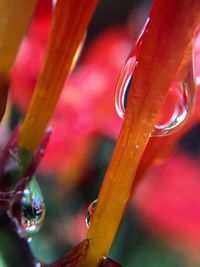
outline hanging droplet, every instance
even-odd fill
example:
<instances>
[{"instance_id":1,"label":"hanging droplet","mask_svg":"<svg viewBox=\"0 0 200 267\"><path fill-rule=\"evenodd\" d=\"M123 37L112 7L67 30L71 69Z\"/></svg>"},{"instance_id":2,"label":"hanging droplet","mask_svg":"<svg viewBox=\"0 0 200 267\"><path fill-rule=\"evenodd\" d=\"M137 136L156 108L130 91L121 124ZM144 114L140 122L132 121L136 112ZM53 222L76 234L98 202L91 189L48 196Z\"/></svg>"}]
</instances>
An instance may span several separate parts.
<instances>
[{"instance_id":1,"label":"hanging droplet","mask_svg":"<svg viewBox=\"0 0 200 267\"><path fill-rule=\"evenodd\" d=\"M115 104L117 112L120 118L124 119L124 115L127 103L127 99L131 82L132 80L135 67L136 63L136 57L132 56L127 61L121 72L116 88L115 99Z\"/></svg>"},{"instance_id":2,"label":"hanging droplet","mask_svg":"<svg viewBox=\"0 0 200 267\"><path fill-rule=\"evenodd\" d=\"M24 191L24 194L22 200L22 225L26 233L29 234L33 233L38 231L42 225L44 219L45 213L45 206L43 197L41 191L37 182L35 178L34 177Z\"/></svg>"},{"instance_id":3,"label":"hanging droplet","mask_svg":"<svg viewBox=\"0 0 200 267\"><path fill-rule=\"evenodd\" d=\"M86 215L86 224L88 228L89 228L92 215L96 207L98 199L97 201L97 199L93 201L88 207Z\"/></svg>"},{"instance_id":4,"label":"hanging droplet","mask_svg":"<svg viewBox=\"0 0 200 267\"><path fill-rule=\"evenodd\" d=\"M152 136L159 136L168 135L174 132L179 129L190 115L195 101L195 87L193 69L192 63L184 80L174 82L169 90L165 103L160 113L161 114L158 119L158 123L156 124L154 132L153 131ZM137 63L137 59L132 52L125 65L122 70L116 87L115 100L115 104L117 112L120 118L124 119L124 116L127 104L130 85L134 75L134 70Z\"/></svg>"},{"instance_id":5,"label":"hanging droplet","mask_svg":"<svg viewBox=\"0 0 200 267\"><path fill-rule=\"evenodd\" d=\"M192 89L193 85L190 84L186 81L181 81L179 82L173 83L173 84L169 90L165 103L161 110L158 120L153 133L151 134L154 136L159 136L168 135L173 133L179 129L186 121L190 114L193 107L195 95L192 91ZM171 111L171 115L170 112L170 105L172 110ZM167 112L169 114L166 114L166 110Z\"/></svg>"}]
</instances>

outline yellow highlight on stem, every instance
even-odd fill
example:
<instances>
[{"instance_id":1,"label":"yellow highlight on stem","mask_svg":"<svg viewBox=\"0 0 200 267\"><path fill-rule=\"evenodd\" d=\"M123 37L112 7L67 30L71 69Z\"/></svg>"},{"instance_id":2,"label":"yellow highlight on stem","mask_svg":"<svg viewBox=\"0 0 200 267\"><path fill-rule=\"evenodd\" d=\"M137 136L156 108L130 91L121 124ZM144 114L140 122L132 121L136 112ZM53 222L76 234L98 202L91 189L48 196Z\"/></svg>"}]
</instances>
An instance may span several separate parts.
<instances>
[{"instance_id":1,"label":"yellow highlight on stem","mask_svg":"<svg viewBox=\"0 0 200 267\"><path fill-rule=\"evenodd\" d=\"M43 65L39 76L31 103L27 114L21 128L19 138L19 146L24 148L31 152L38 146L43 135L48 122L54 110L64 84L66 77L70 72L74 57L84 35L89 22L97 4L97 0L57 0L51 33Z\"/></svg>"},{"instance_id":2,"label":"yellow highlight on stem","mask_svg":"<svg viewBox=\"0 0 200 267\"><path fill-rule=\"evenodd\" d=\"M37 2L37 0L0 0L0 73L5 73L5 74L9 71L15 60L19 46L20 46L22 39L26 32L33 14L34 9Z\"/></svg>"}]
</instances>

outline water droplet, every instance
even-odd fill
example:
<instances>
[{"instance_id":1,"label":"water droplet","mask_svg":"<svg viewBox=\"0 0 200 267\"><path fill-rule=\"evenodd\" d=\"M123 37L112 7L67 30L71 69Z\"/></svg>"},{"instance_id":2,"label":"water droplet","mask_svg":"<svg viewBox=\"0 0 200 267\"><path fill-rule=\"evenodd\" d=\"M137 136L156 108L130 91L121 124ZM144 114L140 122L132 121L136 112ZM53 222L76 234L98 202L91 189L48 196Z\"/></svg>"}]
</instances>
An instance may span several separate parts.
<instances>
[{"instance_id":1,"label":"water droplet","mask_svg":"<svg viewBox=\"0 0 200 267\"><path fill-rule=\"evenodd\" d=\"M92 215L96 207L98 199L97 201L97 199L93 201L88 207L86 215L86 224L88 228L89 228Z\"/></svg>"},{"instance_id":2,"label":"water droplet","mask_svg":"<svg viewBox=\"0 0 200 267\"><path fill-rule=\"evenodd\" d=\"M35 178L34 177L24 191L24 194L22 200L22 225L26 233L29 234L33 233L38 231L42 225L44 219L45 213L45 206L43 197L39 186Z\"/></svg>"},{"instance_id":3,"label":"water droplet","mask_svg":"<svg viewBox=\"0 0 200 267\"><path fill-rule=\"evenodd\" d=\"M180 128L189 116L191 112L194 105L195 95L195 87L193 70L192 63L190 69L184 80L175 81L170 88L164 105L160 113L161 115L158 119L158 123L156 124L154 132L153 131L152 136L159 136L168 135L174 132ZM115 104L117 112L120 118L124 118L125 111L126 109L130 85L134 75L134 70L137 63L137 59L133 51L132 51L125 65L122 70L116 87L115 100Z\"/></svg>"},{"instance_id":4,"label":"water droplet","mask_svg":"<svg viewBox=\"0 0 200 267\"><path fill-rule=\"evenodd\" d=\"M120 118L124 119L124 115L127 103L127 99L130 87L131 82L132 80L135 67L136 63L136 57L132 56L127 61L121 72L116 88L115 99L115 104L117 112Z\"/></svg>"},{"instance_id":5,"label":"water droplet","mask_svg":"<svg viewBox=\"0 0 200 267\"><path fill-rule=\"evenodd\" d=\"M169 90L164 106L162 107L158 121L152 134L154 136L159 136L168 135L173 133L179 129L186 121L190 114L193 107L195 95L192 90L193 86L190 82L190 84L186 81L180 81L173 83L173 84ZM170 107L167 102L170 102L170 98L174 98L171 101L171 107L173 108L170 115ZM165 113L166 110L169 113L168 116ZM162 117L166 117L164 121ZM172 103L173 100L176 103Z\"/></svg>"}]
</instances>

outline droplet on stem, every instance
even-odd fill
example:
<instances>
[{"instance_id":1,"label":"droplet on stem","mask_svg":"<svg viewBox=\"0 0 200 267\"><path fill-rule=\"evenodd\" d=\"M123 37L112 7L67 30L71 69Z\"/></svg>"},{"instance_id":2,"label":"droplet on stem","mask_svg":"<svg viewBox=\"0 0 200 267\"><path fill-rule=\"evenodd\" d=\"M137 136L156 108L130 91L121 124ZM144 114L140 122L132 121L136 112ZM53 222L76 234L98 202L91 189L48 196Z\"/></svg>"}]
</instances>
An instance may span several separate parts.
<instances>
[{"instance_id":1,"label":"droplet on stem","mask_svg":"<svg viewBox=\"0 0 200 267\"><path fill-rule=\"evenodd\" d=\"M127 61L121 72L116 88L115 99L115 104L117 112L120 118L124 118L125 111L126 109L128 93L129 93L130 85L132 80L135 67L136 63L136 57L132 56L134 57L130 57Z\"/></svg>"},{"instance_id":2,"label":"droplet on stem","mask_svg":"<svg viewBox=\"0 0 200 267\"><path fill-rule=\"evenodd\" d=\"M186 121L190 114L193 107L195 95L192 92L191 86L192 88L193 86L186 81L178 81L180 82L173 83L173 84L169 90L165 103L162 109L153 133L151 134L154 136L162 136L171 134L177 131ZM165 114L165 110L167 110L169 114L170 112L170 106L166 103L170 102L170 98L171 96L175 98L171 101L171 102L173 110L168 118L163 121L162 116L163 118ZM172 103L172 101L174 102L176 103Z\"/></svg>"},{"instance_id":3,"label":"droplet on stem","mask_svg":"<svg viewBox=\"0 0 200 267\"><path fill-rule=\"evenodd\" d=\"M162 136L171 134L178 130L184 123L187 119L191 113L195 100L195 85L194 70L192 62L193 59L191 57L191 63L188 68L188 72L186 76L183 80L174 81L170 88L164 105L161 111L154 130L151 136ZM124 116L128 100L129 89L134 76L134 72L137 62L137 58L139 54L140 44L140 40L138 40L135 49L131 51L127 60L122 70L117 83L115 97L115 104L117 112L120 118L124 119ZM145 29L142 30L145 31Z\"/></svg>"},{"instance_id":4,"label":"droplet on stem","mask_svg":"<svg viewBox=\"0 0 200 267\"><path fill-rule=\"evenodd\" d=\"M27 234L31 234L37 232L41 227L43 223L45 214L45 206L43 197L39 186L35 178L34 177L24 191L24 194L22 200L22 226L23 228Z\"/></svg>"},{"instance_id":5,"label":"droplet on stem","mask_svg":"<svg viewBox=\"0 0 200 267\"><path fill-rule=\"evenodd\" d=\"M86 215L86 224L88 228L89 228L92 215L96 207L98 199L97 201L97 199L93 201L88 207Z\"/></svg>"}]
</instances>

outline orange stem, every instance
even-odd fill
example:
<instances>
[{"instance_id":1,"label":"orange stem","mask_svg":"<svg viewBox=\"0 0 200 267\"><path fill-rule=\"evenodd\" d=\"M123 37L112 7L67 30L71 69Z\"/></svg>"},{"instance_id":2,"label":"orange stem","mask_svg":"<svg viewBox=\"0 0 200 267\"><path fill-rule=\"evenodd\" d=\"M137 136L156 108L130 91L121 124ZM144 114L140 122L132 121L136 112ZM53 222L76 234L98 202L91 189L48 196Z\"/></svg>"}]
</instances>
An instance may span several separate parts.
<instances>
[{"instance_id":1,"label":"orange stem","mask_svg":"<svg viewBox=\"0 0 200 267\"><path fill-rule=\"evenodd\" d=\"M140 42L141 47L139 55L137 59L138 63L135 69L134 75L129 94L124 123L107 171L99 194L97 206L91 220L91 224L87 236L91 241L86 260L83 265L85 267L94 267L98 265L100 259L108 254L131 193L131 191L137 169L144 151L154 127L160 110L169 88L175 78L178 69L188 46L191 41L194 32L199 21L200 4L200 0L185 0L181 1L167 0L155 0L150 15L150 20Z\"/></svg>"}]
</instances>

